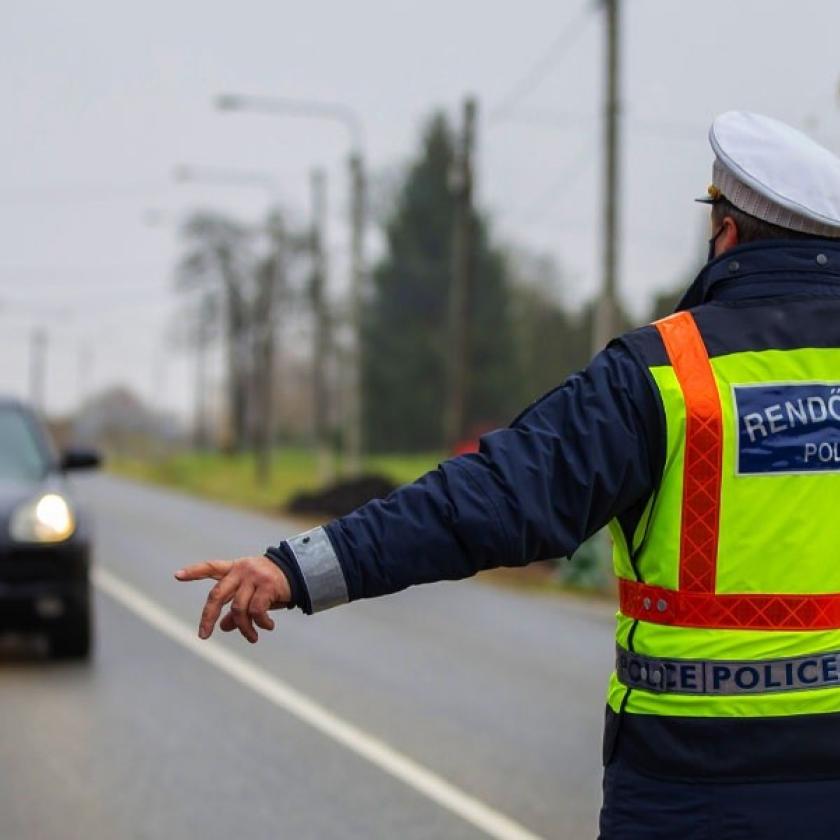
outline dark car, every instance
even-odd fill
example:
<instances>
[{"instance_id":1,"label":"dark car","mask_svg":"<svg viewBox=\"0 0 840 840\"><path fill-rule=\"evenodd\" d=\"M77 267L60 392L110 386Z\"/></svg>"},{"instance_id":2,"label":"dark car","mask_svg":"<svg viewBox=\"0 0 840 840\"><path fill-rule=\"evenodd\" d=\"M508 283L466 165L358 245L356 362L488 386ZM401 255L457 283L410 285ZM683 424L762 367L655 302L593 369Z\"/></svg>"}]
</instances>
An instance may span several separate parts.
<instances>
[{"instance_id":1,"label":"dark car","mask_svg":"<svg viewBox=\"0 0 840 840\"><path fill-rule=\"evenodd\" d=\"M45 631L49 639L51 654L61 658L87 658L91 650L92 622L89 581L90 549L89 523L72 498L65 476L66 471L98 466L100 458L94 451L68 450L58 456L46 428L32 411L18 401L0 398L0 631Z\"/></svg>"}]
</instances>

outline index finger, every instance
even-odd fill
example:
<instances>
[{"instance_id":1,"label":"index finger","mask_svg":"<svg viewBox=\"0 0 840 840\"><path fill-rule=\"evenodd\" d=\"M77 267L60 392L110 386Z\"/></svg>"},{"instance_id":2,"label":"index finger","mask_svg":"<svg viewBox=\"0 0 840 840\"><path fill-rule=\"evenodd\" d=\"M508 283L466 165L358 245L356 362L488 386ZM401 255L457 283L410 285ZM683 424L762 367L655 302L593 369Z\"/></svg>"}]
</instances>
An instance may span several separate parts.
<instances>
[{"instance_id":1,"label":"index finger","mask_svg":"<svg viewBox=\"0 0 840 840\"><path fill-rule=\"evenodd\" d=\"M193 581L211 578L217 580L223 578L231 569L234 564L233 561L205 561L188 566L175 572L176 579L180 581Z\"/></svg>"},{"instance_id":2,"label":"index finger","mask_svg":"<svg viewBox=\"0 0 840 840\"><path fill-rule=\"evenodd\" d=\"M224 605L234 598L242 580L238 574L232 574L227 576L213 587L208 595L200 620L199 633L200 638L205 639L211 635L216 622Z\"/></svg>"}]
</instances>

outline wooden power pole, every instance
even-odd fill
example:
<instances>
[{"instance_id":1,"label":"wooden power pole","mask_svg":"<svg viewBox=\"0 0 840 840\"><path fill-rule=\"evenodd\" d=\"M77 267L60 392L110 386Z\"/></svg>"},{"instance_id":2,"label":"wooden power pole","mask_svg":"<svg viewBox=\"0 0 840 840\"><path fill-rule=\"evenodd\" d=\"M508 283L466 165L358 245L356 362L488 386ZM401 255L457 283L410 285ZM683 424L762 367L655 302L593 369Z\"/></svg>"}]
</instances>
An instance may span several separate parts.
<instances>
[{"instance_id":1,"label":"wooden power pole","mask_svg":"<svg viewBox=\"0 0 840 840\"><path fill-rule=\"evenodd\" d=\"M268 225L272 245L270 256L260 272L254 317L256 331L254 375L254 400L256 408L255 452L256 478L259 483L265 485L270 479L275 430L276 401L275 396L275 363L276 351L275 330L277 318L278 300L285 288L285 231L280 213L272 213Z\"/></svg>"},{"instance_id":2,"label":"wooden power pole","mask_svg":"<svg viewBox=\"0 0 840 840\"><path fill-rule=\"evenodd\" d=\"M620 31L619 0L603 0L605 15L606 55L604 113L603 241L602 289L596 305L593 334L593 350L598 353L615 334L618 328L617 284L617 268L619 245L619 117Z\"/></svg>"},{"instance_id":3,"label":"wooden power pole","mask_svg":"<svg viewBox=\"0 0 840 840\"><path fill-rule=\"evenodd\" d=\"M361 328L364 281L365 277L364 254L364 233L366 214L366 181L364 165L361 153L357 151L352 154L349 162L351 182L351 304L352 342L348 370L345 449L346 453L346 471L349 476L356 476L361 472L362 438L362 381Z\"/></svg>"},{"instance_id":4,"label":"wooden power pole","mask_svg":"<svg viewBox=\"0 0 840 840\"><path fill-rule=\"evenodd\" d=\"M209 295L203 298L200 304L197 319L195 339L195 373L193 443L196 449L201 451L206 450L210 442L210 436L208 424L207 397L207 360L213 328L213 320L215 316L215 304Z\"/></svg>"},{"instance_id":5,"label":"wooden power pole","mask_svg":"<svg viewBox=\"0 0 840 840\"><path fill-rule=\"evenodd\" d=\"M446 418L446 440L450 447L462 439L465 432L466 393L470 366L470 309L472 293L473 209L473 153L475 141L476 101L468 97L464 103L462 131L455 152L455 157L450 175L450 186L454 200L452 259L452 283L450 292L449 329L450 333L448 399Z\"/></svg>"},{"instance_id":6,"label":"wooden power pole","mask_svg":"<svg viewBox=\"0 0 840 840\"><path fill-rule=\"evenodd\" d=\"M311 306L314 320L313 331L312 365L313 375L313 427L319 479L324 483L333 477L330 450L328 423L329 423L327 381L327 363L330 343L329 334L329 319L325 294L327 270L326 245L326 217L327 213L326 176L322 170L313 170L311 177L312 207L312 230L311 234L312 268L310 291Z\"/></svg>"},{"instance_id":7,"label":"wooden power pole","mask_svg":"<svg viewBox=\"0 0 840 840\"><path fill-rule=\"evenodd\" d=\"M47 333L45 329L38 327L34 327L30 335L29 366L29 380L30 400L33 407L40 414L45 414L45 389L46 377Z\"/></svg>"}]
</instances>

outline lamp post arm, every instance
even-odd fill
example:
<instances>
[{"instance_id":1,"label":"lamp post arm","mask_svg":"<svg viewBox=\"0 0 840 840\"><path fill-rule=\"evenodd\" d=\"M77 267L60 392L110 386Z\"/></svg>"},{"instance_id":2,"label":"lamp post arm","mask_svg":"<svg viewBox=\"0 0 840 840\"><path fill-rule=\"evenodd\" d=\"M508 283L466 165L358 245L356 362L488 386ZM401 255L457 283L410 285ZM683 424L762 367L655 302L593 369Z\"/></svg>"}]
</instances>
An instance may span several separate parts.
<instances>
[{"instance_id":1,"label":"lamp post arm","mask_svg":"<svg viewBox=\"0 0 840 840\"><path fill-rule=\"evenodd\" d=\"M221 110L237 110L281 114L304 117L328 119L341 124L348 133L354 150L360 155L363 144L363 131L362 122L358 114L350 107L341 103L300 100L291 98L229 94L222 94L215 98L216 106Z\"/></svg>"}]
</instances>

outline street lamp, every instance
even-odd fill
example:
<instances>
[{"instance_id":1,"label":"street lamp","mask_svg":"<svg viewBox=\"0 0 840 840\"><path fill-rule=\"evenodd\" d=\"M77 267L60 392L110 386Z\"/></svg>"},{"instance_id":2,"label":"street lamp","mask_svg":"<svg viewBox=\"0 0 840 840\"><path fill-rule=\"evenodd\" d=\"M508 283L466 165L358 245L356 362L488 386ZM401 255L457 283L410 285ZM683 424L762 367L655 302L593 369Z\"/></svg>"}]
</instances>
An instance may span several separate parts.
<instances>
[{"instance_id":1,"label":"street lamp","mask_svg":"<svg viewBox=\"0 0 840 840\"><path fill-rule=\"evenodd\" d=\"M363 131L361 118L355 110L341 103L274 97L222 94L215 99L216 107L226 111L246 111L287 116L327 120L341 124L348 134L351 146L349 161L351 192L351 323L353 338L349 367L348 400L346 415L346 467L349 475L357 475L361 469L362 436L361 431L361 313L364 278L364 248L366 213L366 179L363 158Z\"/></svg>"},{"instance_id":2,"label":"street lamp","mask_svg":"<svg viewBox=\"0 0 840 840\"><path fill-rule=\"evenodd\" d=\"M349 134L353 153L361 156L363 143L363 131L361 118L354 109L341 103L327 102L279 97L256 96L232 94L220 94L215 101L218 110L233 110L280 114L280 115L330 120L343 125Z\"/></svg>"}]
</instances>

